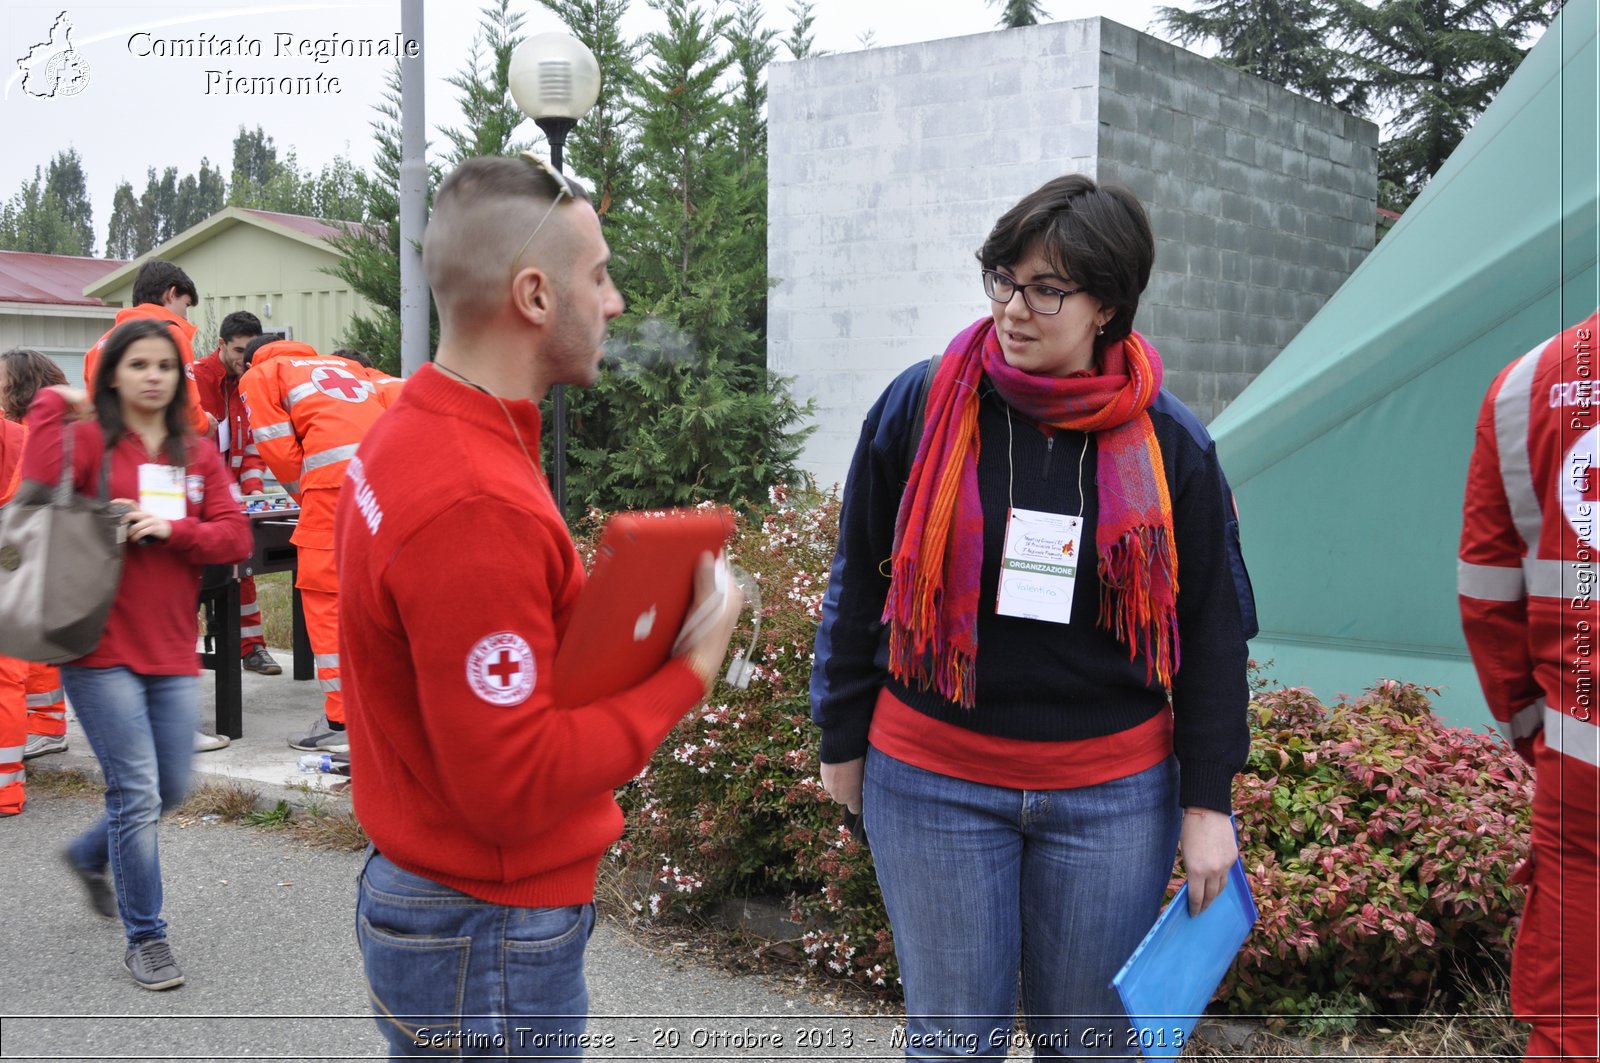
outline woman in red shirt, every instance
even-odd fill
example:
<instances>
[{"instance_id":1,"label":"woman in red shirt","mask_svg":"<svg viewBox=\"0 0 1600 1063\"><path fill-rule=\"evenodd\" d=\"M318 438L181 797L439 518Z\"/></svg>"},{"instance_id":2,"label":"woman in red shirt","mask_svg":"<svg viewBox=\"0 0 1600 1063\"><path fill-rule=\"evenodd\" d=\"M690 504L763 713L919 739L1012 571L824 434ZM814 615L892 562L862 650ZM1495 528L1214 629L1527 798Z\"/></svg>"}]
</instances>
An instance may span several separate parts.
<instances>
[{"instance_id":1,"label":"woman in red shirt","mask_svg":"<svg viewBox=\"0 0 1600 1063\"><path fill-rule=\"evenodd\" d=\"M106 778L106 816L67 847L65 857L83 883L93 907L108 918L120 909L128 943L125 963L137 983L147 989L167 989L184 982L165 937L156 825L161 812L176 806L187 793L198 713L197 600L202 566L239 562L251 552L251 533L215 445L191 435L180 352L164 323L136 320L118 328L107 338L97 370L93 404L83 392L61 386L41 390L29 409L24 478L47 483L59 478L64 432L71 432L75 489L86 495L98 493L103 458L109 449L109 494L126 509L127 544L121 580L105 632L93 652L61 668L64 686Z\"/></svg>"}]
</instances>

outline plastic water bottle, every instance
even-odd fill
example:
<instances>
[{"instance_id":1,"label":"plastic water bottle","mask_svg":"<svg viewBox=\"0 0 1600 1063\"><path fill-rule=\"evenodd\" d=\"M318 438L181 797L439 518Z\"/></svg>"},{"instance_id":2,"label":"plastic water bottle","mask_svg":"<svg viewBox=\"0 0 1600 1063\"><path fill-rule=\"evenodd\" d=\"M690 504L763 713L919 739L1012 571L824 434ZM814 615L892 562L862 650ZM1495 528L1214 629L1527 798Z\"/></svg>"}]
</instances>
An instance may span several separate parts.
<instances>
[{"instance_id":1,"label":"plastic water bottle","mask_svg":"<svg viewBox=\"0 0 1600 1063\"><path fill-rule=\"evenodd\" d=\"M333 768L333 757L329 754L306 754L299 758L298 763L299 772L310 774L331 772Z\"/></svg>"}]
</instances>

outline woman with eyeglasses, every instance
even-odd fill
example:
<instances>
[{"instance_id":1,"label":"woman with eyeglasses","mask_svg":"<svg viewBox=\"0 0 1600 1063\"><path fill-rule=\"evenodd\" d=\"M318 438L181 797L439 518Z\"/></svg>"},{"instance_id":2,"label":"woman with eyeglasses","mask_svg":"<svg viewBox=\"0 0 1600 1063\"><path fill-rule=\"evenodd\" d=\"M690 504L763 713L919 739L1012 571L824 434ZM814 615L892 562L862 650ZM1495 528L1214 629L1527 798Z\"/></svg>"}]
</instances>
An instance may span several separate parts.
<instances>
[{"instance_id":1,"label":"woman with eyeglasses","mask_svg":"<svg viewBox=\"0 0 1600 1063\"><path fill-rule=\"evenodd\" d=\"M838 552L822 610L812 681L813 716L821 728L822 779L833 799L861 813L893 931L907 1006L906 1058L1004 1057L1011 1043L1018 989L1035 1058L1138 1055L1111 979L1155 921L1178 853L1196 912L1221 895L1237 853L1230 818L1232 781L1247 755L1246 638L1254 634L1254 607L1239 551L1231 494L1206 431L1162 385L1162 358L1132 324L1155 254L1146 213L1131 192L1074 174L1050 181L1003 214L977 254L990 311L954 338L939 361L906 369L869 411L844 492Z\"/></svg>"},{"instance_id":2,"label":"woman with eyeglasses","mask_svg":"<svg viewBox=\"0 0 1600 1063\"><path fill-rule=\"evenodd\" d=\"M104 469L111 499L125 506L126 545L121 576L105 631L92 652L61 667L63 685L104 774L106 814L65 848L65 859L83 885L92 908L107 919L120 914L128 944L124 962L137 985L150 990L169 989L185 981L167 942L157 838L157 818L180 803L188 789L198 711L197 600L203 566L239 562L249 555L253 539L228 472L214 445L191 435L187 389L178 344L164 322L138 319L108 334L96 369L93 400L81 391L58 385L39 390L28 411L24 479L51 484L60 478L65 434L71 433L72 474L78 494L96 496Z\"/></svg>"}]
</instances>

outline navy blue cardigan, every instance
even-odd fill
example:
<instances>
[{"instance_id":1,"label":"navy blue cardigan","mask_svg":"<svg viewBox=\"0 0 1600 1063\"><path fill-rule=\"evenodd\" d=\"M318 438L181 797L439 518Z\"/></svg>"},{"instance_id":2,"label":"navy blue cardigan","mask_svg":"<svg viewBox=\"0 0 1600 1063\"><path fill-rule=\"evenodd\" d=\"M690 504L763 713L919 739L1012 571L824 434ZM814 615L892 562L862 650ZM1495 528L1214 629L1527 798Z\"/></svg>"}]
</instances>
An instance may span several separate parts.
<instances>
[{"instance_id":1,"label":"navy blue cardigan","mask_svg":"<svg viewBox=\"0 0 1600 1063\"><path fill-rule=\"evenodd\" d=\"M880 620L885 602L895 520L907 473L907 435L911 432L927 363L917 363L894 380L867 416L844 490L838 548L822 609L811 682L812 718L822 728L821 761L843 762L865 755L871 716L881 687L929 717L987 735L1023 740L1056 741L1101 737L1131 729L1167 708L1168 693L1146 675L1146 662L1098 625L1100 585L1092 555L1097 520L1096 445L1092 434L1042 429L1005 405L985 378L979 408L979 487L984 517L984 559L979 603L976 705L968 710L932 691L910 687L887 675L888 633ZM1162 452L1174 511L1179 591L1177 602L1181 663L1170 690L1182 805L1229 811L1232 777L1242 768L1248 748L1246 640L1256 634L1254 599L1240 552L1233 498L1207 431L1184 405L1163 389L1149 411ZM995 605L1006 515L1010 507L1082 515L1085 521L1071 623L1062 625L996 615Z\"/></svg>"}]
</instances>

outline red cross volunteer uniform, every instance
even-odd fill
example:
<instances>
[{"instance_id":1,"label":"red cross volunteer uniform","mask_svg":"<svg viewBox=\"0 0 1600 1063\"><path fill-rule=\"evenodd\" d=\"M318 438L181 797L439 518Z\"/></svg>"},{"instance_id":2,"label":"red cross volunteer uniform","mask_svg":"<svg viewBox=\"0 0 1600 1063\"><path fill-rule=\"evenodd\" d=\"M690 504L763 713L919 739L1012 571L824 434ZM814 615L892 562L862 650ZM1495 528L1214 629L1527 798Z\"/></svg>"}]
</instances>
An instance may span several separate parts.
<instances>
[{"instance_id":1,"label":"red cross volunteer uniform","mask_svg":"<svg viewBox=\"0 0 1600 1063\"><path fill-rule=\"evenodd\" d=\"M275 341L259 348L239 387L248 412L251 437L261 457L285 489L300 503L301 515L292 540L299 554L296 586L300 589L327 720L342 725L345 719L340 674L337 579L334 556L334 515L347 468L360 442L399 390L397 380L342 358L321 355L307 344L294 341Z\"/></svg>"},{"instance_id":2,"label":"red cross volunteer uniform","mask_svg":"<svg viewBox=\"0 0 1600 1063\"><path fill-rule=\"evenodd\" d=\"M1530 886L1513 954L1512 1009L1533 1027L1526 1058L1596 1059L1600 994L1600 725L1595 678L1600 621L1595 605L1600 556L1600 412L1594 400L1600 365L1594 345L1600 313L1526 352L1498 375L1481 406L1466 492L1457 584L1464 631L1488 705L1506 737L1535 768Z\"/></svg>"}]
</instances>

